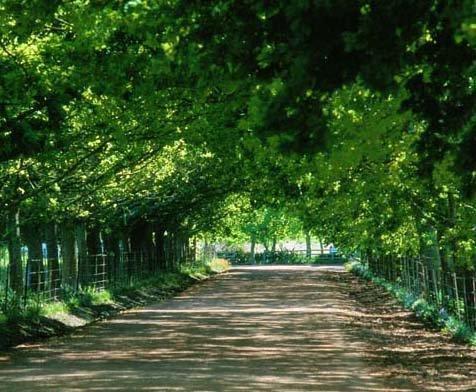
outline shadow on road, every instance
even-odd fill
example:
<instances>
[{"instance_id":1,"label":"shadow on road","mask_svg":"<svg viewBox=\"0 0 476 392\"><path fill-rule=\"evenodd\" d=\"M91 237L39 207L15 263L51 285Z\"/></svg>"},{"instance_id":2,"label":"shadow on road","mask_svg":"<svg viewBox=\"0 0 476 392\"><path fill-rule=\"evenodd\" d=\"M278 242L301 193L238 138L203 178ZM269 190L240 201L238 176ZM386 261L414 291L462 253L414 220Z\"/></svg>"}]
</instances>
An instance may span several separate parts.
<instances>
[{"instance_id":1,"label":"shadow on road","mask_svg":"<svg viewBox=\"0 0 476 392\"><path fill-rule=\"evenodd\" d=\"M387 378L372 372L362 359L362 354L367 348L350 325L355 315L341 280L342 266L245 266L234 268L228 273L194 287L173 299L157 305L125 313L115 319L94 325L66 338L59 338L34 346L24 346L0 357L0 390L17 391L52 390L149 391L271 391L407 391L414 390L402 380Z\"/></svg>"}]
</instances>

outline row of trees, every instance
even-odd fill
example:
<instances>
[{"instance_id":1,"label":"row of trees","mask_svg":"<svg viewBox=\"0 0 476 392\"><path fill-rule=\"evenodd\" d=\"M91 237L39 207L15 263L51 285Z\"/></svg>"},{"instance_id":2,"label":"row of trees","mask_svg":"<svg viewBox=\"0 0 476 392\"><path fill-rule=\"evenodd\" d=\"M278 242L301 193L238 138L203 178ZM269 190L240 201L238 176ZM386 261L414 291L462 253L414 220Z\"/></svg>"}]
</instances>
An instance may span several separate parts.
<instances>
[{"instance_id":1,"label":"row of trees","mask_svg":"<svg viewBox=\"0 0 476 392\"><path fill-rule=\"evenodd\" d=\"M26 243L33 259L38 252L38 236L28 236L45 228L42 242L53 243L53 233L64 242L82 227L97 244L100 231L103 241L132 232L139 222L151 222L157 239L165 232L178 233L183 237L214 236L223 238L237 232L236 228L272 249L274 240L297 225L305 232L348 251L362 250L383 253L424 253L435 257L444 269L474 269L475 241L475 102L474 55L475 35L471 1L408 0L339 2L313 1L274 2L223 0L213 2L80 0L73 2L35 0L19 5L18 1L6 0L0 6L0 224L4 242L9 245L11 284L16 291L21 290L21 245ZM72 253L72 245L64 244L63 258ZM77 233L75 249L82 248ZM261 219L272 232L264 232Z\"/></svg>"},{"instance_id":2,"label":"row of trees","mask_svg":"<svg viewBox=\"0 0 476 392\"><path fill-rule=\"evenodd\" d=\"M473 4L468 1L449 2L435 1L414 2L400 1L385 2L367 1L349 3L310 1L265 5L259 2L224 1L212 8L204 6L190 11L190 17L200 20L189 34L206 48L205 61L218 58L235 72L223 72L238 79L242 88L251 87L243 110L245 115L236 123L246 134L246 146L258 162L260 182L251 186L259 203L275 205L284 200L288 211L299 217L304 229L348 251L358 250L380 254L401 254L426 255L445 271L473 271L475 267L475 226L476 167L473 150L476 144L475 39Z\"/></svg>"},{"instance_id":3,"label":"row of trees","mask_svg":"<svg viewBox=\"0 0 476 392\"><path fill-rule=\"evenodd\" d=\"M184 258L199 231L213 222L213 204L229 190L238 187L241 176L233 176L235 147L218 143L218 133L225 125L215 130L214 123L222 124L226 116L224 105L208 87L197 88L194 80L183 80L183 72L168 46L172 10L158 3L138 19L133 5L114 2L82 2L72 3L37 1L20 5L14 1L4 1L0 6L0 113L1 117L0 148L0 232L9 252L9 285L17 293L23 292L25 262L22 258L22 247L27 245L30 270L58 271L61 263L63 285L73 285L72 278L78 276L80 284L86 284L90 274L77 269L89 268L85 260L94 255L120 251L156 253L155 260L160 265L171 264ZM47 248L48 265L41 265L43 243ZM62 251L59 260L58 243Z\"/></svg>"},{"instance_id":4,"label":"row of trees","mask_svg":"<svg viewBox=\"0 0 476 392\"><path fill-rule=\"evenodd\" d=\"M34 192L12 208L5 209L1 221L5 244L9 251L9 276L10 286L16 293L22 293L25 273L22 257L22 247L27 245L30 271L38 272L44 269L58 273L61 263L62 281L65 285L87 284L90 274L85 270L93 268L90 264L93 257L100 254L142 253L162 267L173 265L195 252L191 249L201 228L210 226L214 222L213 200L220 200L224 191L221 187L226 179L220 179L219 173L227 168L219 164L206 150L189 148L181 139L165 147L147 162L132 165L108 177L103 177L95 188L90 187L91 181L97 181L96 173L90 172L82 179L75 178L77 171L63 181L75 187L73 192L64 185L55 184L55 189L39 193ZM43 248L46 244L48 265L41 265ZM57 251L60 243L61 259ZM85 271L77 270L84 265ZM49 276L54 281L57 276Z\"/></svg>"},{"instance_id":5,"label":"row of trees","mask_svg":"<svg viewBox=\"0 0 476 392\"><path fill-rule=\"evenodd\" d=\"M9 258L8 273L9 288L19 296L27 292L49 291L52 296L56 296L60 287L76 290L90 285L103 287L108 280L132 278L170 268L174 268L181 262L193 262L197 256L196 239L189 238L187 232L174 227L167 231L159 221L148 221L139 219L126 226L90 226L80 221L72 222L33 224L19 224L15 233L6 235ZM27 246L27 263L23 259L22 246Z\"/></svg>"}]
</instances>

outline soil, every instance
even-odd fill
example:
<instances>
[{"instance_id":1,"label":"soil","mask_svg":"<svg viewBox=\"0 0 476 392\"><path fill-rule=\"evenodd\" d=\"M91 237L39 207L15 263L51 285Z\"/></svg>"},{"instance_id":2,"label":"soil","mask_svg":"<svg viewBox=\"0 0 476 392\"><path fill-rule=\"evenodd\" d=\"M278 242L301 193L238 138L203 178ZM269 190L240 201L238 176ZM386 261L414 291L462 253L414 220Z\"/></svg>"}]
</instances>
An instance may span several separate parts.
<instances>
[{"instance_id":1,"label":"soil","mask_svg":"<svg viewBox=\"0 0 476 392\"><path fill-rule=\"evenodd\" d=\"M351 328L356 329L363 340L368 343L370 349L366 354L369 363L373 365L375 372L386 374L392 377L403 377L418 386L418 390L433 391L476 391L476 349L469 346L452 342L450 336L446 336L436 329L424 324L416 318L414 313L404 310L395 298L381 287L346 273L338 276L352 299L353 308L359 315L350 321Z\"/></svg>"},{"instance_id":2,"label":"soil","mask_svg":"<svg viewBox=\"0 0 476 392\"><path fill-rule=\"evenodd\" d=\"M18 391L284 391L403 391L446 390L476 391L476 351L468 347L451 343L447 337L426 328L410 313L403 310L382 290L343 271L338 267L308 266L250 266L234 268L230 272L190 288L174 298L154 305L125 312L112 319L86 327L68 336L54 338L38 344L25 344L0 356L0 390Z\"/></svg>"}]
</instances>

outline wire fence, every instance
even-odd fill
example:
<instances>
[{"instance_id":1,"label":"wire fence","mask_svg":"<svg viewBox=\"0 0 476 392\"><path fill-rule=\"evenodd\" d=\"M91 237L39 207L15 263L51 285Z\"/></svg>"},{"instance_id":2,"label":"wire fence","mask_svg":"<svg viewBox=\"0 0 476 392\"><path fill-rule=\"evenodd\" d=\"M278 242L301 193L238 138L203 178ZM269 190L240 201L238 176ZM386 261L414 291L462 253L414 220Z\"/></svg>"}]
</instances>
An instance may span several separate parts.
<instances>
[{"instance_id":1,"label":"wire fence","mask_svg":"<svg viewBox=\"0 0 476 392\"><path fill-rule=\"evenodd\" d=\"M0 257L0 309L5 311L12 306L25 307L30 301L45 302L59 300L72 293L91 288L97 291L101 291L109 288L130 286L139 281L156 275L166 269L174 269L174 265L159 262L156 257L145 252L122 252L118 255L102 253L80 257L72 268L65 265L61 258L53 259L44 258L38 259L26 259L23 263L23 280L22 285L23 289L21 294L15 293L10 289L9 274L9 266L5 258Z\"/></svg>"},{"instance_id":2,"label":"wire fence","mask_svg":"<svg viewBox=\"0 0 476 392\"><path fill-rule=\"evenodd\" d=\"M29 301L49 301L62 299L66 294L92 288L99 291L109 288L132 285L136 282L153 276L166 269L173 269L175 265L157 259L156 255L145 252L121 252L117 255L102 253L79 257L73 268L64 264L61 258L24 259L23 272L23 292L19 295L11 291L9 281L9 268L5 252L0 247L0 303L0 308L5 309L13 303L25 307ZM440 309L456 317L476 329L476 275L475 271L453 272L443 271L433 259L422 257L406 257L384 256L382 257L368 257L363 260L373 274L403 287L417 297L423 298ZM314 251L309 258L305 251L286 251L257 253L252 257L250 253L238 252L216 252L209 256L225 258L236 264L265 264L322 263L341 263L345 260L339 253Z\"/></svg>"},{"instance_id":3,"label":"wire fence","mask_svg":"<svg viewBox=\"0 0 476 392\"><path fill-rule=\"evenodd\" d=\"M456 316L459 320L464 321L472 328L476 330L476 271L451 272L443 271L433 258L421 257L406 257L384 256L382 257L368 257L363 260L373 274L386 280L395 283L404 288L416 297L421 297L445 313Z\"/></svg>"}]
</instances>

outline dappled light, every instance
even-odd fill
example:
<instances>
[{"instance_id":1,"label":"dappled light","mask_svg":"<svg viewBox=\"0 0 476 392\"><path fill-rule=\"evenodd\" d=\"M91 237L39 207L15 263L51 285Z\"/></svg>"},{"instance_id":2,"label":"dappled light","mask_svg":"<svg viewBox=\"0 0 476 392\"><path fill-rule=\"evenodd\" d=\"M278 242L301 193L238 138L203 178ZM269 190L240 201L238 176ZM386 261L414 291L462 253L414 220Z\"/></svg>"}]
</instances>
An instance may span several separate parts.
<instances>
[{"instance_id":1,"label":"dappled light","mask_svg":"<svg viewBox=\"0 0 476 392\"><path fill-rule=\"evenodd\" d=\"M381 391L476 391L476 41L475 0L274 0L73 0L0 0L0 352L0 390L13 391Z\"/></svg>"},{"instance_id":2,"label":"dappled light","mask_svg":"<svg viewBox=\"0 0 476 392\"><path fill-rule=\"evenodd\" d=\"M8 354L0 370L0 385L18 390L44 390L78 388L93 390L270 390L369 391L412 391L416 389L403 380L389 380L386 375L377 375L362 355L370 350L360 339L359 328L350 326L351 320L361 313L353 309L341 282L339 268L307 267L268 267L238 267L224 275L193 287L172 300L154 306L127 312L115 319L94 325L65 338L58 338L37 346L25 345Z\"/></svg>"},{"instance_id":3,"label":"dappled light","mask_svg":"<svg viewBox=\"0 0 476 392\"><path fill-rule=\"evenodd\" d=\"M438 330L429 326L423 326L413 313L404 310L388 292L374 285L360 281L356 282L355 278L346 275L351 299L356 301L358 313L351 323L352 328L357 328L362 338L375 348L367 355L373 361L380 364L380 371L392 375L396 374L414 382L423 390L476 391L476 350L468 345L456 344L452 342L449 336L442 336ZM379 297L379 301L374 300Z\"/></svg>"}]
</instances>

